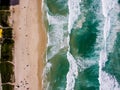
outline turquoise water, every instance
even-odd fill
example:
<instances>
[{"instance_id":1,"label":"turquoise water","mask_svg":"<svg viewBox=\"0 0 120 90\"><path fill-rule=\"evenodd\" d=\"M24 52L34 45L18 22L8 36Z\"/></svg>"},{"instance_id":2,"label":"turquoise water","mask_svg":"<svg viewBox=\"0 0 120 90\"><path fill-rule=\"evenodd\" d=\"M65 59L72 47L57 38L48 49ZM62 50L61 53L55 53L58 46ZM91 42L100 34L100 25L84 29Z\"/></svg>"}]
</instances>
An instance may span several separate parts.
<instances>
[{"instance_id":1,"label":"turquoise water","mask_svg":"<svg viewBox=\"0 0 120 90\"><path fill-rule=\"evenodd\" d=\"M43 75L44 75L43 83L44 87L45 90L120 90L120 85L119 87L120 81L120 49L119 51L120 45L120 20L119 1L117 0L62 0L44 0L44 8L48 25L46 26L48 39L46 57L46 66L45 66Z\"/></svg>"}]
</instances>

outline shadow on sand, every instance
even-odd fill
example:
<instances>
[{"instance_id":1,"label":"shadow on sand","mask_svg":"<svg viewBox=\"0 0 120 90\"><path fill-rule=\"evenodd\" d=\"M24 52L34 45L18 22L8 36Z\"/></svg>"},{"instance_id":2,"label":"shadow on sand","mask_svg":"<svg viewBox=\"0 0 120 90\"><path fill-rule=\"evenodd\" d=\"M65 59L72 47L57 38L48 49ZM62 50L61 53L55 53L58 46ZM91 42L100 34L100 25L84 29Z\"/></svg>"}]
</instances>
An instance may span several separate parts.
<instances>
[{"instance_id":1,"label":"shadow on sand","mask_svg":"<svg viewBox=\"0 0 120 90\"><path fill-rule=\"evenodd\" d=\"M19 4L19 0L0 0L0 6L5 6L14 5L18 5Z\"/></svg>"}]
</instances>

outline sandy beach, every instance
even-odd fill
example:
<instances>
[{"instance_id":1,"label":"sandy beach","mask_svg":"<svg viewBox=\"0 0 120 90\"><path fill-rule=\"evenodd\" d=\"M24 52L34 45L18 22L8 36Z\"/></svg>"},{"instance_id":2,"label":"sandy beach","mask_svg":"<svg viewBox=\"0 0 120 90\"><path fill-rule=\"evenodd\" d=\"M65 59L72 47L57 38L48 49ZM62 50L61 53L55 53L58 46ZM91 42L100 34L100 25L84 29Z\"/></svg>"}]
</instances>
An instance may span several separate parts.
<instances>
[{"instance_id":1,"label":"sandy beach","mask_svg":"<svg viewBox=\"0 0 120 90\"><path fill-rule=\"evenodd\" d=\"M15 42L13 57L14 55L15 71L15 90L43 90L42 87L42 74L44 65L44 61L46 42L46 34L45 29L43 24L42 13L41 4L42 0L20 0L20 4L15 6L11 6L11 13L10 22L13 28L13 35Z\"/></svg>"}]
</instances>

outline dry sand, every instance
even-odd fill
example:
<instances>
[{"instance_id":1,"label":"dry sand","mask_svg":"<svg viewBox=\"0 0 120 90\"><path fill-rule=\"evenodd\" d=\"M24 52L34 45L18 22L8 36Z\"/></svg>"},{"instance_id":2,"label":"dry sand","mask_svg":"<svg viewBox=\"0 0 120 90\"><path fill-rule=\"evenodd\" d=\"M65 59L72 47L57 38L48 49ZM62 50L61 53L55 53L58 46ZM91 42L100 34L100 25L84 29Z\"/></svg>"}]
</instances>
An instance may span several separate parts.
<instances>
[{"instance_id":1,"label":"dry sand","mask_svg":"<svg viewBox=\"0 0 120 90\"><path fill-rule=\"evenodd\" d=\"M15 90L43 90L42 87L42 73L44 65L44 59L46 43L46 33L43 24L42 14L41 5L42 0L20 0L20 4L15 6L11 6L12 13L11 14L10 20L11 24L13 27L14 40L15 40L14 54L15 72Z\"/></svg>"}]
</instances>

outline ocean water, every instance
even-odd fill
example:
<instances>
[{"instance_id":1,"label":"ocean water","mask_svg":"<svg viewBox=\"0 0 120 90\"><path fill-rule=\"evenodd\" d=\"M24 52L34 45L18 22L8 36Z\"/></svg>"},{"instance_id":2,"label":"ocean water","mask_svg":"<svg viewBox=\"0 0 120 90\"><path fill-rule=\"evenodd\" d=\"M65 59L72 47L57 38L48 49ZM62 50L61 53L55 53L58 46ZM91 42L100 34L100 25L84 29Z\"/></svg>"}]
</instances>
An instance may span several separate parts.
<instances>
[{"instance_id":1,"label":"ocean water","mask_svg":"<svg viewBox=\"0 0 120 90\"><path fill-rule=\"evenodd\" d=\"M44 90L120 90L120 1L118 0L43 0L43 8L45 15L45 19L47 34L48 39L46 55L46 63L43 74L43 84Z\"/></svg>"}]
</instances>

